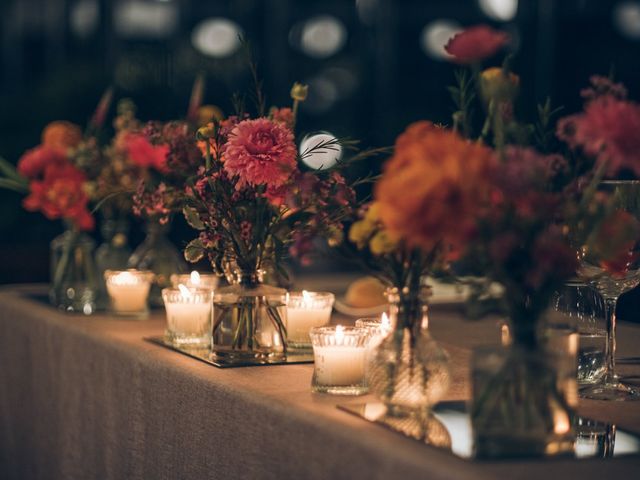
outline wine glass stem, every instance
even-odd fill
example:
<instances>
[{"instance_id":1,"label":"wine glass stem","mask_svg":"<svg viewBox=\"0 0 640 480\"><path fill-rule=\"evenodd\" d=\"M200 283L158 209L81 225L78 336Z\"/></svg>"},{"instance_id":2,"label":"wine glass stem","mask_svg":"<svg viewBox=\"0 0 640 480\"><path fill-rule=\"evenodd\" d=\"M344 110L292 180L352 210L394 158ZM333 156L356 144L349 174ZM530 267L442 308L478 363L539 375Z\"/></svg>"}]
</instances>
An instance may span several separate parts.
<instances>
[{"instance_id":1,"label":"wine glass stem","mask_svg":"<svg viewBox=\"0 0 640 480\"><path fill-rule=\"evenodd\" d=\"M617 383L617 378L615 374L616 333L616 322L617 324L616 312L617 298L605 298L605 308L607 332L606 359L606 373L604 379L604 384L612 384Z\"/></svg>"}]
</instances>

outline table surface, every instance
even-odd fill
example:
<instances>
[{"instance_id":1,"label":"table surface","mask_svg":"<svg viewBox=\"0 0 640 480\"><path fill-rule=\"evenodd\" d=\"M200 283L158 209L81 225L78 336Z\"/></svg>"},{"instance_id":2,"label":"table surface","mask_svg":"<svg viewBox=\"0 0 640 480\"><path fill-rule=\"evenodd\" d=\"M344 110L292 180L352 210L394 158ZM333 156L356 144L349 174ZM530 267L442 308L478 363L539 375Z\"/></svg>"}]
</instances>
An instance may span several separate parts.
<instances>
[{"instance_id":1,"label":"table surface","mask_svg":"<svg viewBox=\"0 0 640 480\"><path fill-rule=\"evenodd\" d=\"M61 313L32 296L45 293L43 286L19 286L0 288L0 477L5 478L424 478L600 478L604 475L638 475L640 457L624 457L611 460L578 460L476 462L463 460L369 423L337 409L335 405L367 401L373 397L341 397L310 393L312 365L297 365L219 369L142 340L146 337L164 333L163 312L154 312L148 320L134 321L101 314L89 317ZM465 400L469 398L468 366L472 347L494 342L498 337L498 320L468 321L452 308L432 308L429 326L435 338L448 350L452 360L452 386L445 400ZM615 403L580 400L579 413L640 432L640 402ZM640 326L620 324L618 335L618 356L640 356ZM633 376L640 374L640 365L620 365L620 374ZM310 281L301 285L308 288L320 285Z\"/></svg>"}]
</instances>

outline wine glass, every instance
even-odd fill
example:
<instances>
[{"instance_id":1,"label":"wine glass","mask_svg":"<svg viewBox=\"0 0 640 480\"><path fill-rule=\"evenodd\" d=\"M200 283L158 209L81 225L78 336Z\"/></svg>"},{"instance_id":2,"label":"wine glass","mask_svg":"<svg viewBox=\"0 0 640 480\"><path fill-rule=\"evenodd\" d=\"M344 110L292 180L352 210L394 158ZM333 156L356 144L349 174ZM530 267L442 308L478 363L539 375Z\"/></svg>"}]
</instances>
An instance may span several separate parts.
<instances>
[{"instance_id":1,"label":"wine glass","mask_svg":"<svg viewBox=\"0 0 640 480\"><path fill-rule=\"evenodd\" d=\"M598 400L615 400L619 401L634 400L640 400L640 391L621 383L615 371L616 335L616 307L618 299L621 295L640 284L640 244L638 240L630 249L628 253L628 260L624 267L623 271L616 275L612 274L602 266L600 257L584 248L581 257L581 269L580 276L603 296L605 304L606 328L606 368L605 373L600 383L581 389L581 397ZM610 193L616 208L626 211L640 220L640 181L631 180L629 181L604 181L601 185L601 189Z\"/></svg>"}]
</instances>

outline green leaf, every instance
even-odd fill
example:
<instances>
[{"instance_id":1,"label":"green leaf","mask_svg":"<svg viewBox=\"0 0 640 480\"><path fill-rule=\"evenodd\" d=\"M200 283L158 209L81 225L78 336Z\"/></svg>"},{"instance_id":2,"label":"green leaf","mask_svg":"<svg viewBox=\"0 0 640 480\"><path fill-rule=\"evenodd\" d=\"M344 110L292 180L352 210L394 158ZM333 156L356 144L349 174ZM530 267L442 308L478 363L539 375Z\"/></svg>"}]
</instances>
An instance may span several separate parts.
<instances>
[{"instance_id":1,"label":"green leaf","mask_svg":"<svg viewBox=\"0 0 640 480\"><path fill-rule=\"evenodd\" d=\"M184 257L188 262L193 263L197 262L203 258L205 253L205 249L200 239L196 238L196 239L190 241L185 248L184 253Z\"/></svg>"},{"instance_id":2,"label":"green leaf","mask_svg":"<svg viewBox=\"0 0 640 480\"><path fill-rule=\"evenodd\" d=\"M183 213L186 220L189 225L193 228L200 231L204 230L205 226L201 220L197 211L194 207L183 207Z\"/></svg>"},{"instance_id":3,"label":"green leaf","mask_svg":"<svg viewBox=\"0 0 640 480\"><path fill-rule=\"evenodd\" d=\"M20 184L28 185L28 180L18 173L14 165L9 162L0 156L0 171L4 176L13 181Z\"/></svg>"}]
</instances>

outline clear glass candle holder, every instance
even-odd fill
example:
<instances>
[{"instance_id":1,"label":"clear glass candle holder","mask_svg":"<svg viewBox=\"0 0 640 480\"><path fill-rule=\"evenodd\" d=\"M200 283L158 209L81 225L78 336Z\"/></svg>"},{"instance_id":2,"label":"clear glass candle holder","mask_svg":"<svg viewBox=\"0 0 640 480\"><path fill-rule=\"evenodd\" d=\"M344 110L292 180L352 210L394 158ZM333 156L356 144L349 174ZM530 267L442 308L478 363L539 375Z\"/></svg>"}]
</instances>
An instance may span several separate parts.
<instances>
[{"instance_id":1,"label":"clear glass candle holder","mask_svg":"<svg viewBox=\"0 0 640 480\"><path fill-rule=\"evenodd\" d=\"M110 300L110 311L115 314L123 316L138 317L146 317L148 314L148 300L150 289L154 276L152 272L130 269L121 271L106 270L104 276L107 290Z\"/></svg>"},{"instance_id":2,"label":"clear glass candle holder","mask_svg":"<svg viewBox=\"0 0 640 480\"><path fill-rule=\"evenodd\" d=\"M212 273L201 273L193 270L190 274L172 274L170 278L173 287L177 287L181 284L191 288L203 288L212 290L216 289L219 283L219 277Z\"/></svg>"},{"instance_id":3,"label":"clear glass candle holder","mask_svg":"<svg viewBox=\"0 0 640 480\"><path fill-rule=\"evenodd\" d=\"M178 288L166 288L161 291L166 311L167 327L165 334L165 338L176 346L195 348L210 348L212 335L212 309L213 291L206 288L190 288L180 284Z\"/></svg>"},{"instance_id":4,"label":"clear glass candle holder","mask_svg":"<svg viewBox=\"0 0 640 480\"><path fill-rule=\"evenodd\" d=\"M334 294L329 292L313 292L303 291L301 292L289 292L287 306L287 319L286 323L287 333L287 346L291 349L304 349L311 350L312 347L310 335L310 330L315 327L327 326L330 322L332 310L335 299Z\"/></svg>"},{"instance_id":5,"label":"clear glass candle holder","mask_svg":"<svg viewBox=\"0 0 640 480\"><path fill-rule=\"evenodd\" d=\"M368 382L371 361L376 348L382 341L392 330L389 318L385 313L380 317L366 317L357 319L355 323L355 327L367 329L369 335L367 343L365 362L365 376Z\"/></svg>"},{"instance_id":6,"label":"clear glass candle holder","mask_svg":"<svg viewBox=\"0 0 640 480\"><path fill-rule=\"evenodd\" d=\"M314 370L311 387L313 392L325 393L341 395L359 395L367 393L368 389L365 377L365 366L369 333L367 328L339 326L316 327L312 328L310 334L314 355Z\"/></svg>"}]
</instances>

